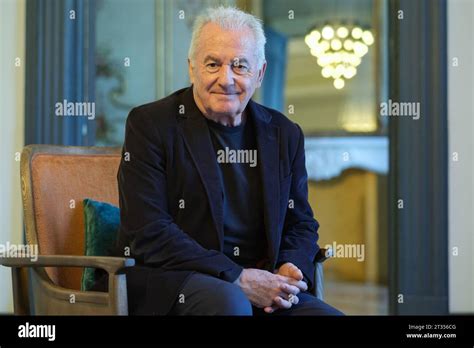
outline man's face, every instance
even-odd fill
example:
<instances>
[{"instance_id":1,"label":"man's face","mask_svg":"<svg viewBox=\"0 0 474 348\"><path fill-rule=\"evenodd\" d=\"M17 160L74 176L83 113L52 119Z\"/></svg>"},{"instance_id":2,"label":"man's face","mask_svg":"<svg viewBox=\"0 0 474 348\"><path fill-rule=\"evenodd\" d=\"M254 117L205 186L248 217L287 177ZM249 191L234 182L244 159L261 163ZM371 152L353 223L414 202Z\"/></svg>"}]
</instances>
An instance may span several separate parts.
<instances>
[{"instance_id":1,"label":"man's face","mask_svg":"<svg viewBox=\"0 0 474 348\"><path fill-rule=\"evenodd\" d=\"M191 82L194 86L194 97L199 109L212 118L227 117L234 117L242 113L256 88L260 87L265 70L266 64L261 67L257 65L256 51L254 35L250 29L245 29L241 31L229 31L221 29L217 24L209 23L203 27L197 45L195 55L189 63L189 71Z\"/></svg>"}]
</instances>

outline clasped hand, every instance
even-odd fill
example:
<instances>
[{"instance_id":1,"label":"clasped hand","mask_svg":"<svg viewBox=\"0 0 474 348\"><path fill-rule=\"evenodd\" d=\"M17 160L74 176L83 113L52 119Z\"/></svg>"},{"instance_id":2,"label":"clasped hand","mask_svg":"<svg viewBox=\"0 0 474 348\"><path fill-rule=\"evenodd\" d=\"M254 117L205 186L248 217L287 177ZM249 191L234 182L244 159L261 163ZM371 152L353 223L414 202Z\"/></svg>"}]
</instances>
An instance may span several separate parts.
<instances>
[{"instance_id":1,"label":"clasped hand","mask_svg":"<svg viewBox=\"0 0 474 348\"><path fill-rule=\"evenodd\" d=\"M244 269L239 277L234 283L239 286L253 305L259 308L264 308L265 313L272 313L279 308L286 309L291 308L292 304L297 304L299 300L297 296L301 291L307 291L307 285L303 280L303 275L300 269L291 263L286 263L273 273L263 270L250 268Z\"/></svg>"}]
</instances>

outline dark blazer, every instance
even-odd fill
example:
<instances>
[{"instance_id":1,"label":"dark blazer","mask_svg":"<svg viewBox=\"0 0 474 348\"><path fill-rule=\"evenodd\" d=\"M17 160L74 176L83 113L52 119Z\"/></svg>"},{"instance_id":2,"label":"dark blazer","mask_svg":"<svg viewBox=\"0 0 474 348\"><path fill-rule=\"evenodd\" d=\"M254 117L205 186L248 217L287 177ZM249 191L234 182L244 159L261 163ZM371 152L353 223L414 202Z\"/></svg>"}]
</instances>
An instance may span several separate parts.
<instances>
[{"instance_id":1,"label":"dark blazer","mask_svg":"<svg viewBox=\"0 0 474 348\"><path fill-rule=\"evenodd\" d=\"M136 259L137 266L126 270L130 314L168 314L178 297L179 292L187 277L194 272L200 272L229 281L235 281L243 268L223 254L223 215L222 204L223 194L219 178L215 151L212 144L206 120L195 104L191 86L158 101L135 108L130 113L127 120L123 155L118 174L121 220L117 254L130 256ZM304 137L300 127L278 112L250 100L247 106L248 122L254 122L257 141L257 155L263 185L265 234L267 239L267 261L262 268L272 271L284 262L292 262L300 268L311 286L314 275L314 259L318 250L318 226L307 199L307 175L305 167Z\"/></svg>"}]
</instances>

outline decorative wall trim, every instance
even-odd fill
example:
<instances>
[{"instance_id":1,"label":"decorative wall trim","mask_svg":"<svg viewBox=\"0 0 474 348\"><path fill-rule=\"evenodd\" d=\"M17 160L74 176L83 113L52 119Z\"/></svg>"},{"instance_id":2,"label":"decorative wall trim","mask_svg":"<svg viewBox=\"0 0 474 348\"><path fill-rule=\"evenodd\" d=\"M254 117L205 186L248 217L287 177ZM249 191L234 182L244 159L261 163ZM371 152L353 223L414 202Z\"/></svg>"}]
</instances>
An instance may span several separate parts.
<instances>
[{"instance_id":1,"label":"decorative wall trim","mask_svg":"<svg viewBox=\"0 0 474 348\"><path fill-rule=\"evenodd\" d=\"M384 175L388 174L389 165L388 152L388 138L381 136L368 136L364 137L337 137L305 138L305 144L306 166L309 180L328 180L338 176L345 170L351 168L357 168Z\"/></svg>"}]
</instances>

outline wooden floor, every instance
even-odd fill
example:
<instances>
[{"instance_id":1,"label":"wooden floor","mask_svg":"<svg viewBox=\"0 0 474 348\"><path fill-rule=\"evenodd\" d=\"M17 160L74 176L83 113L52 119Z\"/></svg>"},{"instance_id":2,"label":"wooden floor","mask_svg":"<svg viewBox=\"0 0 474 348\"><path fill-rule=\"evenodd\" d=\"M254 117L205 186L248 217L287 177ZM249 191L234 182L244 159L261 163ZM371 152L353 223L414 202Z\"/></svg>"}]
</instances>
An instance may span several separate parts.
<instances>
[{"instance_id":1,"label":"wooden floor","mask_svg":"<svg viewBox=\"0 0 474 348\"><path fill-rule=\"evenodd\" d=\"M388 315L388 291L387 287L378 285L330 280L325 280L324 296L324 301L338 309L347 315Z\"/></svg>"}]
</instances>

